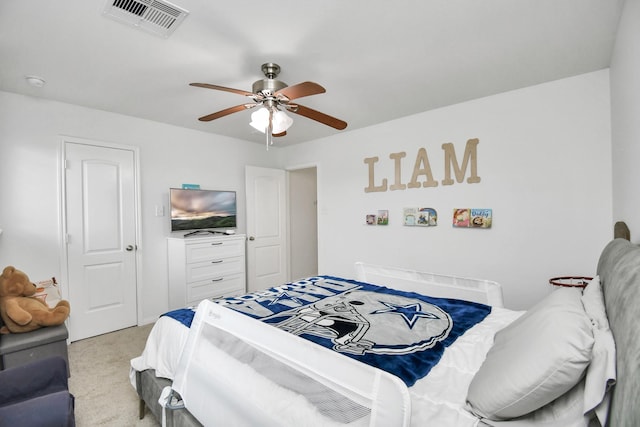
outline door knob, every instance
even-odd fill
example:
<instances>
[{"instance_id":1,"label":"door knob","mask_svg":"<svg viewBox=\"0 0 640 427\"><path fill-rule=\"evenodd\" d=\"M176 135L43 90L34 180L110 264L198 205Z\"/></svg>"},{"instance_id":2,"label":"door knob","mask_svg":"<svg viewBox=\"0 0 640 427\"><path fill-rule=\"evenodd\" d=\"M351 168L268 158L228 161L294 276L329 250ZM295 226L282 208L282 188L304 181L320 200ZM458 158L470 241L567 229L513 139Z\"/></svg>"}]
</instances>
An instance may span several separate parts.
<instances>
[{"instance_id":1,"label":"door knob","mask_svg":"<svg viewBox=\"0 0 640 427\"><path fill-rule=\"evenodd\" d=\"M134 246L132 245L128 245L126 248L127 251L132 251L134 248Z\"/></svg>"},{"instance_id":2,"label":"door knob","mask_svg":"<svg viewBox=\"0 0 640 427\"><path fill-rule=\"evenodd\" d=\"M249 239L250 241L254 241L255 239L255 237L254 236L250 236Z\"/></svg>"}]
</instances>

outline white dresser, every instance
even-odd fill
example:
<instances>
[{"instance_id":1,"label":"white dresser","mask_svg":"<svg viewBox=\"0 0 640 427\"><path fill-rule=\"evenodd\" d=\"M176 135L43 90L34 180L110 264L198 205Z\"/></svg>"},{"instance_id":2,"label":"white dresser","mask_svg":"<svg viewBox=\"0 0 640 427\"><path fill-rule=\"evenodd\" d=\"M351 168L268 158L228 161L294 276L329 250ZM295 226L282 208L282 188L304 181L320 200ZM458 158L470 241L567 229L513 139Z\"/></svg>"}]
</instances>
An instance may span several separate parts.
<instances>
[{"instance_id":1,"label":"white dresser","mask_svg":"<svg viewBox=\"0 0 640 427\"><path fill-rule=\"evenodd\" d=\"M169 310L196 305L205 298L234 296L246 293L245 239L245 235L220 236L168 237L168 244Z\"/></svg>"}]
</instances>

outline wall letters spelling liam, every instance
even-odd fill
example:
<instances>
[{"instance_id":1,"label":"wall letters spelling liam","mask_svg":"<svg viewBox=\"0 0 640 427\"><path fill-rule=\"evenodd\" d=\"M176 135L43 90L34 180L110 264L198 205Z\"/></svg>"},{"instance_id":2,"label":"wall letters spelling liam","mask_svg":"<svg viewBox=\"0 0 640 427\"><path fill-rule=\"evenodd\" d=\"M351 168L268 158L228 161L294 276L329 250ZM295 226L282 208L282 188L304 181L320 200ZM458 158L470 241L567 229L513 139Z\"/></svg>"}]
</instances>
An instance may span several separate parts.
<instances>
[{"instance_id":1,"label":"wall letters spelling liam","mask_svg":"<svg viewBox=\"0 0 640 427\"><path fill-rule=\"evenodd\" d=\"M462 162L462 167L458 164L453 143L446 143L442 145L444 153L445 178L441 181L442 185L453 185L454 181L451 177L451 171L453 165L456 181L459 183L463 182L466 173L467 167L470 163L471 176L465 181L468 183L478 183L482 180L477 174L477 146L480 140L476 138L467 141ZM434 187L438 187L438 181L434 180L426 150L425 148L420 148L416 157L411 180L408 184L402 183L401 170L401 159L406 157L406 152L392 153L388 157L394 161L395 171L395 182L388 188L391 190L404 190L407 188ZM364 163L368 165L369 185L364 190L366 193L371 192L383 192L387 191L387 178L383 178L381 185L376 186L374 176L374 165L380 159L377 157L364 158ZM424 175L424 180L420 184L419 177Z\"/></svg>"}]
</instances>

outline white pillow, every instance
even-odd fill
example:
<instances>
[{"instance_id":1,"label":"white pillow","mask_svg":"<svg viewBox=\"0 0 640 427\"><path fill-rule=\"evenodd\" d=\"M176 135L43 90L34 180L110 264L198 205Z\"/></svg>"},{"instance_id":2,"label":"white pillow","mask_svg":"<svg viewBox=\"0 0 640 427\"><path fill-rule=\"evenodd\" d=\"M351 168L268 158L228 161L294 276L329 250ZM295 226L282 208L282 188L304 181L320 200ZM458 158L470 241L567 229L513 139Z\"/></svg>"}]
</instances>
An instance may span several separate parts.
<instances>
[{"instance_id":1,"label":"white pillow","mask_svg":"<svg viewBox=\"0 0 640 427\"><path fill-rule=\"evenodd\" d=\"M496 334L494 343L480 369L473 378L468 391L467 402L470 409L477 416L493 420L505 420L525 415L547 404L567 392L580 381L590 361L594 341L590 321L585 312L581 301L582 291L576 288L561 288L554 291L514 322Z\"/></svg>"},{"instance_id":2,"label":"white pillow","mask_svg":"<svg viewBox=\"0 0 640 427\"><path fill-rule=\"evenodd\" d=\"M589 426L594 427L598 424L588 424L593 417L583 415L584 379L570 390L550 403L524 416L514 419L497 421L484 419L480 425L486 425L496 427L582 427Z\"/></svg>"},{"instance_id":3,"label":"white pillow","mask_svg":"<svg viewBox=\"0 0 640 427\"><path fill-rule=\"evenodd\" d=\"M599 277L598 275L591 280L583 290L582 301L585 311L595 326L601 329L609 329L609 324L605 308L604 300Z\"/></svg>"},{"instance_id":4,"label":"white pillow","mask_svg":"<svg viewBox=\"0 0 640 427\"><path fill-rule=\"evenodd\" d=\"M591 320L594 328L593 332L595 341L592 353L592 360L586 372L584 400L584 413L594 411L603 426L605 424L608 414L610 395L609 390L616 381L616 356L614 339L610 329L605 307L599 276L595 276L583 290L582 302L588 316Z\"/></svg>"}]
</instances>

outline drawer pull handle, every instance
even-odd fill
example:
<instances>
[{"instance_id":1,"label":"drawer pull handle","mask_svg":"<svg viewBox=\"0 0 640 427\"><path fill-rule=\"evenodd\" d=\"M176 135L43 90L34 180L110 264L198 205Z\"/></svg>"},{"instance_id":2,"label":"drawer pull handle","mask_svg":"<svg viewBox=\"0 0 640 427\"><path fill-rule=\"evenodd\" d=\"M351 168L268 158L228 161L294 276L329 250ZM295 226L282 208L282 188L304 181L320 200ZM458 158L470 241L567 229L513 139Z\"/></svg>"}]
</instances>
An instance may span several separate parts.
<instances>
[{"instance_id":1,"label":"drawer pull handle","mask_svg":"<svg viewBox=\"0 0 640 427\"><path fill-rule=\"evenodd\" d=\"M215 242L211 243L211 245L221 245L224 243L222 242Z\"/></svg>"},{"instance_id":2,"label":"drawer pull handle","mask_svg":"<svg viewBox=\"0 0 640 427\"><path fill-rule=\"evenodd\" d=\"M213 282L216 282L224 280L224 278L222 277L220 277L218 278L210 280Z\"/></svg>"},{"instance_id":3,"label":"drawer pull handle","mask_svg":"<svg viewBox=\"0 0 640 427\"><path fill-rule=\"evenodd\" d=\"M221 263L224 261L220 259L221 260L214 260L210 262L214 264L217 263Z\"/></svg>"}]
</instances>

